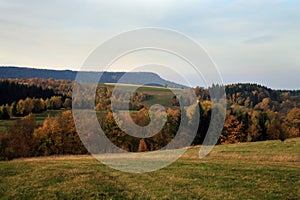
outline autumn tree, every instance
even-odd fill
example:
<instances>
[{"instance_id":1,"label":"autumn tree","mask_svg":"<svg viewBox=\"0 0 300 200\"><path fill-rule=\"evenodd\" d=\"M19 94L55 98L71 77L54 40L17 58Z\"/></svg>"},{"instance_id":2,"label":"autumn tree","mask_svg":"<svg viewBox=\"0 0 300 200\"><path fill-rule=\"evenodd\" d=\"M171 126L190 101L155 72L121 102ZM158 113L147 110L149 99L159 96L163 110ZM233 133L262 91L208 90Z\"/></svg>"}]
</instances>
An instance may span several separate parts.
<instances>
[{"instance_id":1,"label":"autumn tree","mask_svg":"<svg viewBox=\"0 0 300 200\"><path fill-rule=\"evenodd\" d=\"M72 106L72 100L70 98L66 98L63 104L63 107L66 108L71 108Z\"/></svg>"},{"instance_id":2,"label":"autumn tree","mask_svg":"<svg viewBox=\"0 0 300 200\"><path fill-rule=\"evenodd\" d=\"M147 145L147 150L151 151L160 149L166 146L174 138L177 133L180 122L181 114L179 109L174 110L170 108L168 108L166 113L166 117L164 112L158 111L155 113L155 116L152 122L153 124L157 123L154 121L159 120L166 120L161 130L151 137L150 138L146 138L145 141Z\"/></svg>"},{"instance_id":3,"label":"autumn tree","mask_svg":"<svg viewBox=\"0 0 300 200\"><path fill-rule=\"evenodd\" d=\"M142 108L137 114L135 119L135 123L140 126L146 126L150 123L149 110L145 109L147 108Z\"/></svg>"},{"instance_id":4,"label":"autumn tree","mask_svg":"<svg viewBox=\"0 0 300 200\"><path fill-rule=\"evenodd\" d=\"M0 131L0 160L9 160L13 158L12 152L13 152L12 146L10 146L11 134L10 134Z\"/></svg>"},{"instance_id":5,"label":"autumn tree","mask_svg":"<svg viewBox=\"0 0 300 200\"><path fill-rule=\"evenodd\" d=\"M138 148L138 152L142 152L147 151L147 146L145 141L143 137L142 139L140 139L139 147Z\"/></svg>"},{"instance_id":6,"label":"autumn tree","mask_svg":"<svg viewBox=\"0 0 300 200\"><path fill-rule=\"evenodd\" d=\"M0 108L0 120L9 119L10 119L10 116L6 106L2 105Z\"/></svg>"},{"instance_id":7,"label":"autumn tree","mask_svg":"<svg viewBox=\"0 0 300 200\"><path fill-rule=\"evenodd\" d=\"M124 149L128 149L130 147L128 147L130 142L126 136L126 134L121 130L120 129L115 120L112 112L108 112L105 118L104 123L102 128L108 139L117 146Z\"/></svg>"},{"instance_id":8,"label":"autumn tree","mask_svg":"<svg viewBox=\"0 0 300 200\"><path fill-rule=\"evenodd\" d=\"M276 140L278 139L285 140L286 136L285 130L283 128L283 121L282 121L280 116L277 112L269 111L267 112L268 116L268 120L266 124L267 126L266 140Z\"/></svg>"},{"instance_id":9,"label":"autumn tree","mask_svg":"<svg viewBox=\"0 0 300 200\"><path fill-rule=\"evenodd\" d=\"M296 137L300 136L300 108L294 108L290 110L290 111L287 115L286 119L288 127L289 127L288 130L291 137Z\"/></svg>"},{"instance_id":10,"label":"autumn tree","mask_svg":"<svg viewBox=\"0 0 300 200\"><path fill-rule=\"evenodd\" d=\"M26 116L19 120L15 124L11 126L9 131L11 135L9 146L12 146L10 154L11 153L12 157L28 157L33 155L34 154L33 147L35 146L33 138L34 129L36 128L36 122L34 118L34 115L30 114L30 115Z\"/></svg>"},{"instance_id":11,"label":"autumn tree","mask_svg":"<svg viewBox=\"0 0 300 200\"><path fill-rule=\"evenodd\" d=\"M37 140L40 142L38 146L37 151L40 155L50 155L57 154L55 155L64 154L81 154L87 152L82 143L77 133L72 114L70 110L68 110L54 117L49 117L44 121L43 126L35 130L34 136L39 139Z\"/></svg>"},{"instance_id":12,"label":"autumn tree","mask_svg":"<svg viewBox=\"0 0 300 200\"><path fill-rule=\"evenodd\" d=\"M242 142L246 141L246 137L244 132L243 131L243 123L238 120L235 116L231 115L229 115L226 119L224 124L224 128L220 136L220 143L222 144L235 143Z\"/></svg>"},{"instance_id":13,"label":"autumn tree","mask_svg":"<svg viewBox=\"0 0 300 200\"><path fill-rule=\"evenodd\" d=\"M31 100L33 104L33 107L32 112L34 113L38 113L42 112L46 110L46 106L44 101L41 97L41 99L36 99L34 98Z\"/></svg>"},{"instance_id":14,"label":"autumn tree","mask_svg":"<svg viewBox=\"0 0 300 200\"><path fill-rule=\"evenodd\" d=\"M27 115L31 113L34 107L34 105L30 98L27 97L25 100L22 100L22 99L18 101L17 106L17 115L22 116L23 116Z\"/></svg>"},{"instance_id":15,"label":"autumn tree","mask_svg":"<svg viewBox=\"0 0 300 200\"><path fill-rule=\"evenodd\" d=\"M61 96L52 96L50 99L51 110L52 109L60 109L62 106L62 100Z\"/></svg>"}]
</instances>

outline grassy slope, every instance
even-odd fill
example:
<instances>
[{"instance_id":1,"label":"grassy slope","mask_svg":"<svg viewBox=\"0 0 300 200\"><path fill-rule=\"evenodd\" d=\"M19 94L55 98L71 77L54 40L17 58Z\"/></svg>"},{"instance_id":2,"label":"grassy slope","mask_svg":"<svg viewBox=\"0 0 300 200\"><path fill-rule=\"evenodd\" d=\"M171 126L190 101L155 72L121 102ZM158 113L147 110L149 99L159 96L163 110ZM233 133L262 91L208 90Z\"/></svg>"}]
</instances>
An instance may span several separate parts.
<instances>
[{"instance_id":1,"label":"grassy slope","mask_svg":"<svg viewBox=\"0 0 300 200\"><path fill-rule=\"evenodd\" d=\"M0 198L5 199L50 199L116 199L131 198L144 199L195 199L199 198L204 199L300 199L300 137L283 142L273 141L216 146L209 156L201 160L197 158L199 147L190 148L183 157L168 167L154 172L142 174L133 174L125 173L111 169L101 164L90 156L72 156L20 159L9 162L0 162Z\"/></svg>"},{"instance_id":2,"label":"grassy slope","mask_svg":"<svg viewBox=\"0 0 300 200\"><path fill-rule=\"evenodd\" d=\"M135 91L136 90L132 89L137 87L136 91L139 92L145 93L146 94L151 95L151 98L149 100L142 102L146 107L149 107L154 104L160 104L164 106L171 106L172 104L172 98L174 95L175 94L171 91L179 91L182 89L178 88L169 88L150 86L142 86L126 84L119 84L119 87L123 87L127 89L127 90L130 89L133 91ZM113 88L115 84L106 84L107 87Z\"/></svg>"}]
</instances>

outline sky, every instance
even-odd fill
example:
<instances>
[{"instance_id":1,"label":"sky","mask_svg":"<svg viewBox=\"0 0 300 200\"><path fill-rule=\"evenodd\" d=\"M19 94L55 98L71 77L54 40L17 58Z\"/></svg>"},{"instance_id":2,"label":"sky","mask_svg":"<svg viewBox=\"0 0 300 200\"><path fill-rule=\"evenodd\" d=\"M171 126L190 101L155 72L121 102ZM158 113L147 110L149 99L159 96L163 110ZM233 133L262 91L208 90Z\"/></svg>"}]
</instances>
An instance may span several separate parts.
<instances>
[{"instance_id":1,"label":"sky","mask_svg":"<svg viewBox=\"0 0 300 200\"><path fill-rule=\"evenodd\" d=\"M49 1L27 0L0 0L0 66L19 66L41 68L79 70L90 54L102 43L113 36L125 31L146 27L157 27L175 30L192 38L203 47L217 66L225 84L241 82L258 83L276 89L300 89L300 1L294 0L254 0L250 1L232 0L208 0L188 1L154 0L150 1L130 0L101 1L91 0L55 0ZM120 71L125 71L119 62Z\"/></svg>"}]
</instances>

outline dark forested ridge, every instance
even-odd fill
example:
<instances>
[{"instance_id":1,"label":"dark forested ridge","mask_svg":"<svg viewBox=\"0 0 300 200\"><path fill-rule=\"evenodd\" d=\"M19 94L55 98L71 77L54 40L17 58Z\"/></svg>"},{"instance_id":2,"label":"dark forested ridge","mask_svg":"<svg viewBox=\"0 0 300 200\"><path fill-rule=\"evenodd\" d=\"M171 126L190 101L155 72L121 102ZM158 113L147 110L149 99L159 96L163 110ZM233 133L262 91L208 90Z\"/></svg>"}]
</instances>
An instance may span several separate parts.
<instances>
[{"instance_id":1,"label":"dark forested ridge","mask_svg":"<svg viewBox=\"0 0 300 200\"><path fill-rule=\"evenodd\" d=\"M142 85L146 84L152 86L163 86L167 85L171 87L185 87L185 86L169 81L163 79L155 73L149 72L104 72L88 71L83 72L79 72L85 77L84 81L95 80L96 78L101 76L99 82L104 83L124 83ZM9 79L7 78L16 79L25 79L38 78L49 79L62 80L75 81L78 71L66 70L60 70L40 69L32 68L16 67L12 67L8 66L6 67L0 66L0 79Z\"/></svg>"},{"instance_id":2,"label":"dark forested ridge","mask_svg":"<svg viewBox=\"0 0 300 200\"><path fill-rule=\"evenodd\" d=\"M70 80L75 80L76 75L76 71L66 70L56 70L42 69L28 68L20 67L9 66L5 67L0 67L0 78L4 79L9 78L26 78L24 79L33 78L44 78L46 79L51 78L59 80L61 79Z\"/></svg>"}]
</instances>

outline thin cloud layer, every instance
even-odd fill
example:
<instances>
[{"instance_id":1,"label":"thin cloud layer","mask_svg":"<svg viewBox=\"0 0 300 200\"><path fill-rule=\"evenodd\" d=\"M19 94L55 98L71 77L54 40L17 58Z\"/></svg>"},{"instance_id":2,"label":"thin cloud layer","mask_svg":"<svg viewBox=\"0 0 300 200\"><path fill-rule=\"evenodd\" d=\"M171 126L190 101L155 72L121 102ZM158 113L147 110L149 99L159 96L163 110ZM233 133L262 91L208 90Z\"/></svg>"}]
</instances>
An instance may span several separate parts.
<instances>
[{"instance_id":1,"label":"thin cloud layer","mask_svg":"<svg viewBox=\"0 0 300 200\"><path fill-rule=\"evenodd\" d=\"M205 0L199 1L177 2L168 0L164 1L142 1L132 0L111 2L107 1L82 0L72 1L37 1L33 0L23 1L10 1L0 0L0 7L0 44L0 65L30 66L34 67L64 69L79 69L91 51L104 41L114 35L127 30L143 27L159 27L177 30L191 37L204 46L218 66L226 83L239 82L257 82L275 88L286 88L293 89L300 88L297 80L300 75L300 57L297 55L300 49L300 43L298 39L300 32L300 3L296 1L271 0L263 1L209 1ZM264 73L263 80L258 78L260 73Z\"/></svg>"}]
</instances>

